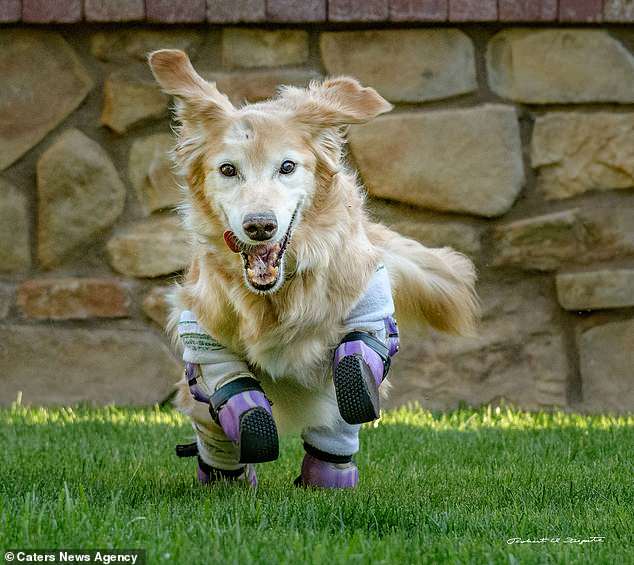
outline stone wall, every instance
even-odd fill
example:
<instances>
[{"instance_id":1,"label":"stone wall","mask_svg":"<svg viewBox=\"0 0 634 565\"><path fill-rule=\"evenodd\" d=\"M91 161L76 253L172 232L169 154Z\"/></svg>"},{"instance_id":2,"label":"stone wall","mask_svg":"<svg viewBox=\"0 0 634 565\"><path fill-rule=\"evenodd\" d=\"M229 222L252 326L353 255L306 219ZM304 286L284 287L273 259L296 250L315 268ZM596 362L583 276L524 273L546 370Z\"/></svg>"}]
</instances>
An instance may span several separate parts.
<instances>
[{"instance_id":1,"label":"stone wall","mask_svg":"<svg viewBox=\"0 0 634 565\"><path fill-rule=\"evenodd\" d=\"M477 339L407 333L393 372L393 404L414 400L435 409L505 400L533 410L554 406L590 411L634 411L634 30L618 25L563 27L553 24L519 27L500 23L451 25L321 24L289 26L231 27L195 25L165 28L86 24L45 28L11 24L0 28L0 403L8 404L21 392L23 403L111 402L145 404L167 399L180 371L161 329L165 319L165 290L188 261L187 242L173 211L179 195L164 152L170 144L167 98L154 85L143 58L152 48L173 47L187 50L198 68L236 101L269 97L278 84L301 84L325 74L351 74L377 89L397 107L392 113L350 131L350 161L360 169L375 217L429 246L450 245L468 254L478 265L484 314Z\"/></svg>"}]
</instances>

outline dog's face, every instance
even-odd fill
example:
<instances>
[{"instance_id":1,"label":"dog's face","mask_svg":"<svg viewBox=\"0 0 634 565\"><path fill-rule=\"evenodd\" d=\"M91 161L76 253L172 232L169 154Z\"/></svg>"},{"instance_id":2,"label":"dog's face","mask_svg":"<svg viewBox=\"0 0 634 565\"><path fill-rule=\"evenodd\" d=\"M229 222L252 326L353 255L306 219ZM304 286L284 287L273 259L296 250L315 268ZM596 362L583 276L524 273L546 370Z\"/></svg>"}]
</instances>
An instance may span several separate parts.
<instances>
[{"instance_id":1,"label":"dog's face","mask_svg":"<svg viewBox=\"0 0 634 565\"><path fill-rule=\"evenodd\" d=\"M163 50L150 54L150 65L157 80L166 92L177 97L177 117L181 123L178 133L177 158L187 178L197 212L209 221L203 235L208 239L222 239L242 265L246 287L256 293L274 293L284 284L286 253L291 248L293 231L301 224L303 212L310 207L315 195L338 171L342 143L339 130L344 125L363 122L392 108L372 88L364 88L354 79L342 78L311 85L308 89L286 88L274 100L236 108L216 88L198 75L183 51Z\"/></svg>"},{"instance_id":2,"label":"dog's face","mask_svg":"<svg viewBox=\"0 0 634 565\"><path fill-rule=\"evenodd\" d=\"M285 272L285 257L295 228L301 221L303 208L310 203L315 189L315 158L304 139L298 133L286 117L260 113L247 109L236 115L221 136L218 145L210 153L205 164L205 196L224 222L224 240L231 250L241 255L247 287L256 292L274 292L283 284Z\"/></svg>"}]
</instances>

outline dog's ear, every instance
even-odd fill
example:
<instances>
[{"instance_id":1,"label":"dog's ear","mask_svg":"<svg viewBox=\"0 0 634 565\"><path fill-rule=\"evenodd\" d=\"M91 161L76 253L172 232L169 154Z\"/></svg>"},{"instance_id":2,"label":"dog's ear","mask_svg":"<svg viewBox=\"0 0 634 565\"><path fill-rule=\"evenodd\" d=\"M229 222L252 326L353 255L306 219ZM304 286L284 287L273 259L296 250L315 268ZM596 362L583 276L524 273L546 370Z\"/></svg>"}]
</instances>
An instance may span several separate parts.
<instances>
[{"instance_id":1,"label":"dog's ear","mask_svg":"<svg viewBox=\"0 0 634 565\"><path fill-rule=\"evenodd\" d=\"M215 85L203 79L194 69L187 55L183 51L165 49L152 52L148 57L148 62L155 78L165 92L178 98L181 102L177 107L177 113L180 120L194 119L217 118L232 112L234 107L226 96L219 92Z\"/></svg>"},{"instance_id":2,"label":"dog's ear","mask_svg":"<svg viewBox=\"0 0 634 565\"><path fill-rule=\"evenodd\" d=\"M372 88L363 86L356 80L350 77L340 77L326 80L322 83L312 83L307 90L290 88L282 92L282 97L290 101L295 110L296 119L306 124L317 128L338 127L346 125L362 123L391 110L393 106L382 97Z\"/></svg>"},{"instance_id":3,"label":"dog's ear","mask_svg":"<svg viewBox=\"0 0 634 565\"><path fill-rule=\"evenodd\" d=\"M357 80L350 77L340 77L325 80L318 89L318 97L322 99L328 107L329 111L333 113L332 119L338 124L346 124L363 123L381 114L391 111L393 106L381 96L372 87L363 87Z\"/></svg>"}]
</instances>

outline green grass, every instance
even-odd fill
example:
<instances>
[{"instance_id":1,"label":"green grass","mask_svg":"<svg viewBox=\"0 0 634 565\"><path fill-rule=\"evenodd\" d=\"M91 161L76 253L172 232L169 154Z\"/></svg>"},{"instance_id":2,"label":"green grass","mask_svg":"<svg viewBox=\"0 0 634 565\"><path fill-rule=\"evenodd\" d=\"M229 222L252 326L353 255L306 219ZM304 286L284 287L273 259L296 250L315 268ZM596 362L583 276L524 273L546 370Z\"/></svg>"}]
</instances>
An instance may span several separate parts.
<instances>
[{"instance_id":1,"label":"green grass","mask_svg":"<svg viewBox=\"0 0 634 565\"><path fill-rule=\"evenodd\" d=\"M203 488L194 483L194 459L180 460L173 455L174 444L190 440L192 430L180 415L170 409L30 409L16 406L0 411L0 439L3 450L0 468L0 548L146 548L149 563L570 563L634 563L634 416L617 418L522 412L504 409L461 410L439 416L417 408L386 413L378 423L362 429L362 450L356 458L362 479L357 491L296 490L292 485L302 457L301 443L295 437L284 441L279 461L257 467L260 483L257 493L235 484ZM561 537L561 543L508 545L508 538L530 539ZM585 538L604 535L604 543L581 544L563 543L566 538Z\"/></svg>"}]
</instances>

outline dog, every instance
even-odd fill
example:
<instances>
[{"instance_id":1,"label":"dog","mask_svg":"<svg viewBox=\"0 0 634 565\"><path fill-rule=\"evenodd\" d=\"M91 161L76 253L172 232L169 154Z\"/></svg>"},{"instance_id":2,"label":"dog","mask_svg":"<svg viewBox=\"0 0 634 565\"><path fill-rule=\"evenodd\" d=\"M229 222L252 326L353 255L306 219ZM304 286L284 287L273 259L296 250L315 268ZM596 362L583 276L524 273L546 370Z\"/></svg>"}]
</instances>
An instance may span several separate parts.
<instances>
[{"instance_id":1,"label":"dog","mask_svg":"<svg viewBox=\"0 0 634 565\"><path fill-rule=\"evenodd\" d=\"M475 268L469 258L448 248L430 249L371 220L366 210L364 190L345 160L345 134L347 126L363 123L393 108L374 90L345 75L312 83L306 88L282 87L273 99L238 107L196 72L186 54L178 50L158 50L149 55L149 66L164 92L175 97L176 142L172 157L186 183L181 213L192 242L192 260L181 284L173 291L170 327L184 341L186 378L178 384L176 406L190 417L197 435L198 475L202 482L241 477L255 484L252 464L277 457L277 432L302 432L307 450L297 485L331 487L355 487L359 476L351 457L358 448L358 424L378 416L377 388L384 394L388 383L383 383L398 337L392 311L403 327L423 325L457 335L473 334L478 311ZM382 317L367 326L347 322L360 303L371 310L378 301ZM378 372L369 370L376 360Z\"/></svg>"}]
</instances>

